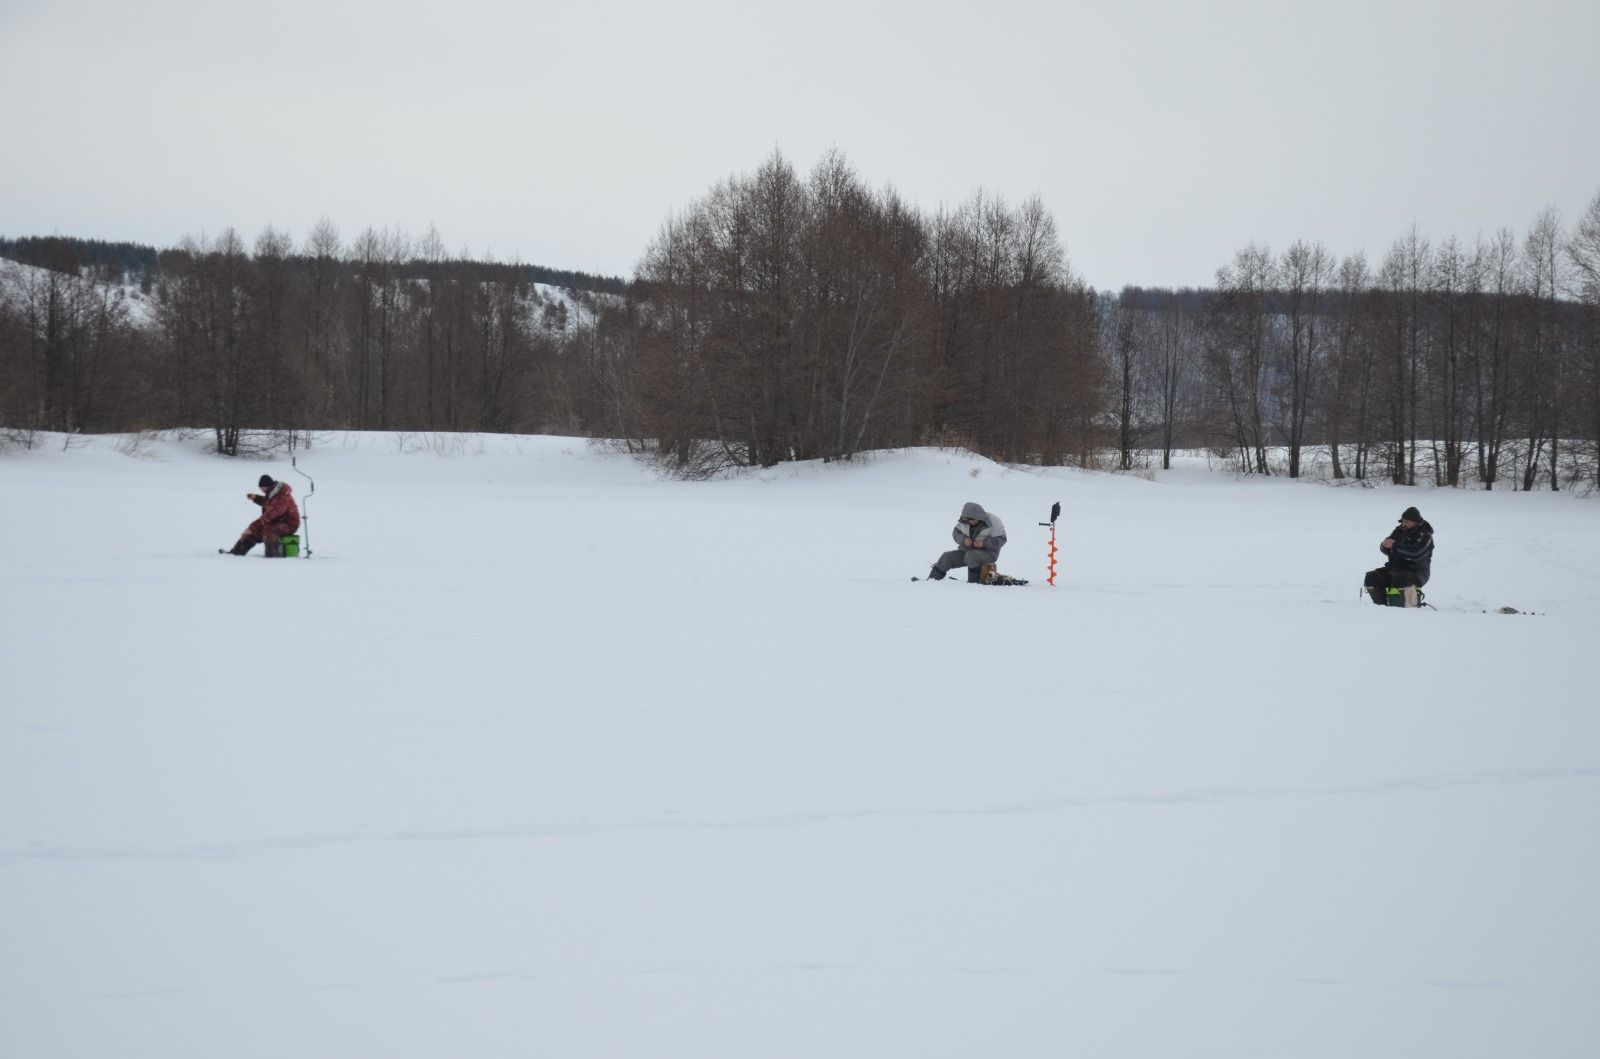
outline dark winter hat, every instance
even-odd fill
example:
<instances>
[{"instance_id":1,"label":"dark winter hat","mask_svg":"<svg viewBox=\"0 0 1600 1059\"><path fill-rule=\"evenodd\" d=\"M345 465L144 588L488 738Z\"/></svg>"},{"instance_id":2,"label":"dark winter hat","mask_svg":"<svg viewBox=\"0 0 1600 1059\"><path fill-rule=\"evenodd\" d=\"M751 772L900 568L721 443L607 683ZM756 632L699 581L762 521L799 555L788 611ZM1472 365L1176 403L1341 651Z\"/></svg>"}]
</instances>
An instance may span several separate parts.
<instances>
[{"instance_id":1,"label":"dark winter hat","mask_svg":"<svg viewBox=\"0 0 1600 1059\"><path fill-rule=\"evenodd\" d=\"M276 483L269 475L263 474L258 481L258 486L262 489L269 489Z\"/></svg>"},{"instance_id":2,"label":"dark winter hat","mask_svg":"<svg viewBox=\"0 0 1600 1059\"><path fill-rule=\"evenodd\" d=\"M1401 516L1401 521L1422 522L1422 516L1416 507L1412 506L1405 509Z\"/></svg>"}]
</instances>

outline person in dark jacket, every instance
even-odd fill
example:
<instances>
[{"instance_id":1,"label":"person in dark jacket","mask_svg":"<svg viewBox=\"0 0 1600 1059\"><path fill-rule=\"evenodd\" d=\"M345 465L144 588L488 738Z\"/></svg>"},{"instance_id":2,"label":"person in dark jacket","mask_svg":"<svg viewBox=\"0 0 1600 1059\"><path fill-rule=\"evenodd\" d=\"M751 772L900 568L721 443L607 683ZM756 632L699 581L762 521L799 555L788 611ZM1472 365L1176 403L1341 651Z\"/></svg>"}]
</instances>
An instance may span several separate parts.
<instances>
[{"instance_id":1,"label":"person in dark jacket","mask_svg":"<svg viewBox=\"0 0 1600 1059\"><path fill-rule=\"evenodd\" d=\"M1432 527L1413 505L1403 512L1398 526L1380 544L1380 549L1388 558L1383 567L1367 572L1364 583L1370 597L1377 605L1391 605L1388 588L1402 589L1400 597L1406 606L1416 606L1416 591L1427 583L1431 574L1431 560L1434 548Z\"/></svg>"},{"instance_id":2,"label":"person in dark jacket","mask_svg":"<svg viewBox=\"0 0 1600 1059\"><path fill-rule=\"evenodd\" d=\"M965 566L968 572L968 581L978 582L981 566L997 563L998 555L1006 540L1006 532L1003 523L976 503L969 502L964 505L959 519L951 534L958 548L942 554L929 571L929 580L942 580L950 570Z\"/></svg>"},{"instance_id":3,"label":"person in dark jacket","mask_svg":"<svg viewBox=\"0 0 1600 1059\"><path fill-rule=\"evenodd\" d=\"M262 494L246 493L247 498L262 508L262 514L245 529L228 554L244 556L258 543L265 543L268 557L281 555L280 538L297 532L302 520L289 483L274 480L264 473L257 482Z\"/></svg>"}]
</instances>

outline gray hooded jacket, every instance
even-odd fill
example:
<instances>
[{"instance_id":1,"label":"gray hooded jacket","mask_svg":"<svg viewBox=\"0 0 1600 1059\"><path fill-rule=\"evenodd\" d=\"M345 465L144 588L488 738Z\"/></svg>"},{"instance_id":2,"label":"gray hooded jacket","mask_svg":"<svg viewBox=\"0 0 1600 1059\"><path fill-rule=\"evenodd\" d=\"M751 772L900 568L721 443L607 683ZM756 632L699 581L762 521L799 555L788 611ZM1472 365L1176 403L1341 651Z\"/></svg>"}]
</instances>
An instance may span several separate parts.
<instances>
[{"instance_id":1,"label":"gray hooded jacket","mask_svg":"<svg viewBox=\"0 0 1600 1059\"><path fill-rule=\"evenodd\" d=\"M963 507L960 518L965 519L977 519L976 523L969 527L966 523L958 521L952 535L958 546L965 547L966 538L971 537L976 541L979 548L990 549L998 553L1006 541L1006 531L1002 522L995 516L987 512L978 503L968 502Z\"/></svg>"}]
</instances>

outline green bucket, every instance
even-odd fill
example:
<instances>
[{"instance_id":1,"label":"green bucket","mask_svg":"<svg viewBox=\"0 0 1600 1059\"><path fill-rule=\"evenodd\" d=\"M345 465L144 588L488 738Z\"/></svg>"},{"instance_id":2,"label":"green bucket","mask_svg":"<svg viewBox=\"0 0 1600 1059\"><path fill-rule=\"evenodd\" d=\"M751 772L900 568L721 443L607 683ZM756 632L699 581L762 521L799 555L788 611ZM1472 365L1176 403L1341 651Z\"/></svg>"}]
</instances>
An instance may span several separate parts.
<instances>
[{"instance_id":1,"label":"green bucket","mask_svg":"<svg viewBox=\"0 0 1600 1059\"><path fill-rule=\"evenodd\" d=\"M300 557L300 538L296 535L287 535L279 538L282 551L281 550L282 557Z\"/></svg>"},{"instance_id":2,"label":"green bucket","mask_svg":"<svg viewBox=\"0 0 1600 1059\"><path fill-rule=\"evenodd\" d=\"M1388 606L1402 607L1406 605L1404 588L1386 588L1386 602ZM1419 608L1424 605L1425 595L1421 588L1415 588L1415 606Z\"/></svg>"}]
</instances>

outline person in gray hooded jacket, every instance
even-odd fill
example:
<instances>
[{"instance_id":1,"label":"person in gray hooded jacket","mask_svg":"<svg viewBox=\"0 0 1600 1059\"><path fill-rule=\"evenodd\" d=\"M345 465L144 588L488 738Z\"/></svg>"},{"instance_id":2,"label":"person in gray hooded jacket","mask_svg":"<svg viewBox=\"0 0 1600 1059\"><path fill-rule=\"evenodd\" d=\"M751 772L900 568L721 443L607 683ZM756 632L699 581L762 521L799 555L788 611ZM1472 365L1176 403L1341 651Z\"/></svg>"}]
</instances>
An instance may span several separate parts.
<instances>
[{"instance_id":1,"label":"person in gray hooded jacket","mask_svg":"<svg viewBox=\"0 0 1600 1059\"><path fill-rule=\"evenodd\" d=\"M963 566L967 568L969 581L978 581L981 566L996 563L1000 550L1006 542L1006 530L1000 519L989 513L977 503L968 502L963 507L960 517L951 534L958 548L942 554L930 570L929 577L932 581L943 579L947 572Z\"/></svg>"}]
</instances>

